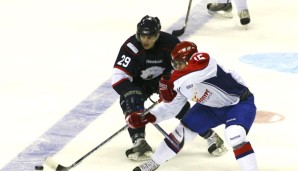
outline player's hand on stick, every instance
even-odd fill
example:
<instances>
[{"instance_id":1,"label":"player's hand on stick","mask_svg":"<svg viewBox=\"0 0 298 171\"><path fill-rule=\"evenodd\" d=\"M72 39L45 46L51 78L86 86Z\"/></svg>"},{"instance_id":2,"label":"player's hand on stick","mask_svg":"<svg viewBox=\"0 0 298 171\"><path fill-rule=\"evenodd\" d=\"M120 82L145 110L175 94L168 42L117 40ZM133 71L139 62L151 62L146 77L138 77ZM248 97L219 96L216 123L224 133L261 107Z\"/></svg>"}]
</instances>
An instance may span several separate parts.
<instances>
[{"instance_id":1,"label":"player's hand on stick","mask_svg":"<svg viewBox=\"0 0 298 171\"><path fill-rule=\"evenodd\" d=\"M170 78L165 77L161 77L160 81L159 82L159 91L160 97L165 103L169 103L170 102L174 99L177 94L177 93L174 89L173 91L174 86L172 82L168 79Z\"/></svg>"},{"instance_id":2,"label":"player's hand on stick","mask_svg":"<svg viewBox=\"0 0 298 171\"><path fill-rule=\"evenodd\" d=\"M154 123L156 121L156 117L149 112L149 113L144 116L141 116L142 112L133 112L131 113L126 115L126 121L129 127L132 128L138 128L143 127L148 123Z\"/></svg>"}]
</instances>

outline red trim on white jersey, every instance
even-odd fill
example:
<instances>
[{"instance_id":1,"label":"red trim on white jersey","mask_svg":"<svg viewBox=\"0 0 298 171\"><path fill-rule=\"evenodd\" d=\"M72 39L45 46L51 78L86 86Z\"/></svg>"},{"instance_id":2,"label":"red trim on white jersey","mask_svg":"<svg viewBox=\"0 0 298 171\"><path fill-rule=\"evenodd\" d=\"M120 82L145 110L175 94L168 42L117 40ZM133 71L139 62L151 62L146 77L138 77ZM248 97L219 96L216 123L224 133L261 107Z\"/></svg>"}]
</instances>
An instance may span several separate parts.
<instances>
[{"instance_id":1,"label":"red trim on white jersey","mask_svg":"<svg viewBox=\"0 0 298 171\"><path fill-rule=\"evenodd\" d=\"M185 75L186 75L192 72L205 69L208 65L209 64L210 58L209 54L205 53L196 53L192 55L192 56L188 62L188 66L186 67L182 70L176 70L172 73L171 77L171 81L173 82L178 79Z\"/></svg>"}]
</instances>

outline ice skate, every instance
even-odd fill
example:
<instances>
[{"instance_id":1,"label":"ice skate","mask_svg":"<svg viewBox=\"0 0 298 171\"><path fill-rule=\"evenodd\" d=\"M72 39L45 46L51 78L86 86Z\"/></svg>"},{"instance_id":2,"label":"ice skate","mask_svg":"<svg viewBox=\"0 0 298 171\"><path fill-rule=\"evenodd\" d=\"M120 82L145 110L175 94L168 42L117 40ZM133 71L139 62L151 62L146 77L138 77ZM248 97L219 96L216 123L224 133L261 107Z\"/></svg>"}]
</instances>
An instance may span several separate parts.
<instances>
[{"instance_id":1,"label":"ice skate","mask_svg":"<svg viewBox=\"0 0 298 171\"><path fill-rule=\"evenodd\" d=\"M247 24L251 23L250 22L250 15L248 9L246 9L242 11L239 13L239 16L241 25L245 26L246 30L247 28Z\"/></svg>"},{"instance_id":2,"label":"ice skate","mask_svg":"<svg viewBox=\"0 0 298 171\"><path fill-rule=\"evenodd\" d=\"M209 3L208 5L207 3L207 8L209 13L213 15L217 15L229 18L232 18L233 16L232 11L231 13L232 9L232 4L230 3Z\"/></svg>"},{"instance_id":3,"label":"ice skate","mask_svg":"<svg viewBox=\"0 0 298 171\"><path fill-rule=\"evenodd\" d=\"M216 132L212 131L212 132L211 136L207 138L208 144L209 146L208 151L211 155L216 156L220 156L227 152L227 148L224 145L224 141L220 138Z\"/></svg>"},{"instance_id":4,"label":"ice skate","mask_svg":"<svg viewBox=\"0 0 298 171\"><path fill-rule=\"evenodd\" d=\"M136 140L133 147L132 148L127 150L126 152L126 156L130 159L132 160L139 161L149 160L153 153L152 149L149 145L144 138L140 138Z\"/></svg>"},{"instance_id":5,"label":"ice skate","mask_svg":"<svg viewBox=\"0 0 298 171\"><path fill-rule=\"evenodd\" d=\"M154 160L149 160L149 161L139 166L138 166L132 170L135 171L153 171L158 170L156 169L160 166L153 161Z\"/></svg>"}]
</instances>

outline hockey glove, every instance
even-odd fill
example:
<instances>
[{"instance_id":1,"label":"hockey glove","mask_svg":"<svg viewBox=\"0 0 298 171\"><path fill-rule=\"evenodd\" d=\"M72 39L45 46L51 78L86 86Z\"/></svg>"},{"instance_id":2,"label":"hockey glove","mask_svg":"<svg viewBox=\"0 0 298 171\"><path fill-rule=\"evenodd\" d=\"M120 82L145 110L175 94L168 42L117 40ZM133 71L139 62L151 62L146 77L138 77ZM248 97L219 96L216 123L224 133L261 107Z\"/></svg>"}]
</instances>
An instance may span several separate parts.
<instances>
[{"instance_id":1,"label":"hockey glove","mask_svg":"<svg viewBox=\"0 0 298 171\"><path fill-rule=\"evenodd\" d=\"M156 121L156 117L149 112L149 113L144 116L141 116L141 112L134 112L132 113L127 115L126 118L126 122L130 128L139 128L143 127L148 123L154 123Z\"/></svg>"},{"instance_id":2,"label":"hockey glove","mask_svg":"<svg viewBox=\"0 0 298 171\"><path fill-rule=\"evenodd\" d=\"M162 77L161 78L159 82L159 91L160 97L165 103L169 103L170 102L174 99L177 94L175 90L173 90L174 86L172 82L168 79L170 78Z\"/></svg>"},{"instance_id":3,"label":"hockey glove","mask_svg":"<svg viewBox=\"0 0 298 171\"><path fill-rule=\"evenodd\" d=\"M144 98L141 90L137 89L133 89L124 93L123 95L125 99L126 111L124 112L129 113L140 111L143 111L144 109Z\"/></svg>"}]
</instances>

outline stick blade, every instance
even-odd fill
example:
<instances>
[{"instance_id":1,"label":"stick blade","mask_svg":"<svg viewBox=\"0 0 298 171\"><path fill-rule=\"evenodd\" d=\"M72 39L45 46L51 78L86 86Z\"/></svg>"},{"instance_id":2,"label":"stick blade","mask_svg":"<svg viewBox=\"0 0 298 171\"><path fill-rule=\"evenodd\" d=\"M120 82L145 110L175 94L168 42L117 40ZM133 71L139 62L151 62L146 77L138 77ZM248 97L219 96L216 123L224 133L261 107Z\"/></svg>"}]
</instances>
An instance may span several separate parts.
<instances>
[{"instance_id":1,"label":"stick blade","mask_svg":"<svg viewBox=\"0 0 298 171\"><path fill-rule=\"evenodd\" d=\"M57 162L56 163L52 157L47 157L44 162L46 165L47 166L52 169L54 170L58 170L57 169L59 165Z\"/></svg>"},{"instance_id":2,"label":"stick blade","mask_svg":"<svg viewBox=\"0 0 298 171\"><path fill-rule=\"evenodd\" d=\"M177 37L178 37L184 34L185 30L185 27L182 28L178 30L174 30L172 33L172 35L176 36Z\"/></svg>"},{"instance_id":3,"label":"stick blade","mask_svg":"<svg viewBox=\"0 0 298 171\"><path fill-rule=\"evenodd\" d=\"M61 165L56 162L55 161L52 157L47 157L44 162L46 166L47 166L52 169L56 171L67 171L71 169L69 167L65 167Z\"/></svg>"}]
</instances>

